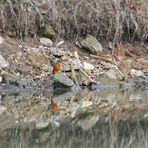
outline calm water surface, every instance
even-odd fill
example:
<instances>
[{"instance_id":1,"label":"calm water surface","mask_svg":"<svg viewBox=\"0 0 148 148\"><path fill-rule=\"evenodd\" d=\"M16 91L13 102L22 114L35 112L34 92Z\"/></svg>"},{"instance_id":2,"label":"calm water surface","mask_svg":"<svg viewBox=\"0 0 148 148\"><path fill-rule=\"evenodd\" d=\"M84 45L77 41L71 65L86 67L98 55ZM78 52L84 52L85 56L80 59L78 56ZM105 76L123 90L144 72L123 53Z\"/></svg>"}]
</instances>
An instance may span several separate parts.
<instances>
[{"instance_id":1,"label":"calm water surface","mask_svg":"<svg viewBox=\"0 0 148 148\"><path fill-rule=\"evenodd\" d=\"M5 125L0 125L0 148L148 148L148 107L144 109L145 118L143 119L138 118L134 120L129 120L125 121L121 120L117 122L112 121L110 117L111 113L106 117L98 116L98 113L93 112L84 112L74 119L70 120L66 120L57 125L50 123L49 126L43 129L36 129L32 123L18 124L3 129ZM97 90L92 92L87 90L79 91L73 98L78 101L82 99L94 98L94 100L100 98L109 100L114 102L120 100L121 104L127 101L131 102L135 101L138 103L144 101L146 104L148 101L148 90L139 90L121 91L114 89L103 89L101 90ZM60 94L52 94L52 98L55 97L55 100L66 99L67 94L63 97L65 93ZM50 94L46 93L45 93L48 98Z\"/></svg>"}]
</instances>

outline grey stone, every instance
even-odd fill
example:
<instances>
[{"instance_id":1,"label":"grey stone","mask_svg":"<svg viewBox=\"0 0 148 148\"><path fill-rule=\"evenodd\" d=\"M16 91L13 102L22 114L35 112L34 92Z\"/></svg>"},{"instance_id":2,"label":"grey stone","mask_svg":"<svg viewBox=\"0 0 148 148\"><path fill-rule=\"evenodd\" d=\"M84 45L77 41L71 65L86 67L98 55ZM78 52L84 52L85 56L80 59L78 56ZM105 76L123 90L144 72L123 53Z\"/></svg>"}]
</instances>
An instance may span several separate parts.
<instances>
[{"instance_id":1,"label":"grey stone","mask_svg":"<svg viewBox=\"0 0 148 148\"><path fill-rule=\"evenodd\" d=\"M31 73L32 72L32 68L28 66L23 66L25 67L15 67L17 68L15 69L21 73Z\"/></svg>"},{"instance_id":2,"label":"grey stone","mask_svg":"<svg viewBox=\"0 0 148 148\"><path fill-rule=\"evenodd\" d=\"M111 69L109 70L104 74L109 78L112 79L117 79L117 78L115 70Z\"/></svg>"},{"instance_id":3,"label":"grey stone","mask_svg":"<svg viewBox=\"0 0 148 148\"><path fill-rule=\"evenodd\" d=\"M60 96L53 97L54 99L53 98L54 102L55 103L56 103L61 106L61 105L65 99L66 100L67 100L73 97L74 95L74 93L70 91L69 92L65 92L65 93L58 95Z\"/></svg>"},{"instance_id":4,"label":"grey stone","mask_svg":"<svg viewBox=\"0 0 148 148\"><path fill-rule=\"evenodd\" d=\"M71 116L72 118L76 117L78 110L79 112L80 104L79 103L73 102L69 108L70 111L68 112L71 112Z\"/></svg>"},{"instance_id":5,"label":"grey stone","mask_svg":"<svg viewBox=\"0 0 148 148\"><path fill-rule=\"evenodd\" d=\"M37 53L41 51L41 49L40 48L36 48L32 47L34 48L30 48L30 52Z\"/></svg>"},{"instance_id":6,"label":"grey stone","mask_svg":"<svg viewBox=\"0 0 148 148\"><path fill-rule=\"evenodd\" d=\"M1 75L0 77L0 83L1 83L3 78L2 77Z\"/></svg>"},{"instance_id":7,"label":"grey stone","mask_svg":"<svg viewBox=\"0 0 148 148\"><path fill-rule=\"evenodd\" d=\"M85 39L80 42L80 43L84 49L88 49L91 54L98 54L103 51L103 48L100 42L94 37L90 35L88 35Z\"/></svg>"},{"instance_id":8,"label":"grey stone","mask_svg":"<svg viewBox=\"0 0 148 148\"><path fill-rule=\"evenodd\" d=\"M36 128L38 129L42 129L47 128L50 122L50 120L48 119L44 121L38 121L36 124Z\"/></svg>"},{"instance_id":9,"label":"grey stone","mask_svg":"<svg viewBox=\"0 0 148 148\"><path fill-rule=\"evenodd\" d=\"M5 110L6 112L6 107L5 107L1 105L0 106L0 116Z\"/></svg>"},{"instance_id":10,"label":"grey stone","mask_svg":"<svg viewBox=\"0 0 148 148\"><path fill-rule=\"evenodd\" d=\"M62 64L62 71L67 72L65 71L70 71L71 69L71 65L72 65L74 70L80 70L78 69L82 68L82 62L80 60L76 59L71 59L67 62Z\"/></svg>"},{"instance_id":11,"label":"grey stone","mask_svg":"<svg viewBox=\"0 0 148 148\"><path fill-rule=\"evenodd\" d=\"M132 76L139 77L144 77L144 75L143 71L134 69L131 69L130 75Z\"/></svg>"},{"instance_id":12,"label":"grey stone","mask_svg":"<svg viewBox=\"0 0 148 148\"><path fill-rule=\"evenodd\" d=\"M40 38L40 42L44 45L50 47L54 44L53 43L49 38Z\"/></svg>"},{"instance_id":13,"label":"grey stone","mask_svg":"<svg viewBox=\"0 0 148 148\"><path fill-rule=\"evenodd\" d=\"M66 54L66 51L65 51L60 48L52 48L51 50L51 54L55 56L59 56L60 57Z\"/></svg>"},{"instance_id":14,"label":"grey stone","mask_svg":"<svg viewBox=\"0 0 148 148\"><path fill-rule=\"evenodd\" d=\"M68 77L62 73L57 73L54 75L54 79L55 81L60 83L64 85L65 86L70 87L74 85L74 82Z\"/></svg>"},{"instance_id":15,"label":"grey stone","mask_svg":"<svg viewBox=\"0 0 148 148\"><path fill-rule=\"evenodd\" d=\"M11 84L16 85L20 85L18 86L23 87L24 86L25 87L29 85L29 82L26 81L28 80L22 79L19 77L9 73L3 70L1 70L1 76L3 77L3 81L10 85Z\"/></svg>"},{"instance_id":16,"label":"grey stone","mask_svg":"<svg viewBox=\"0 0 148 148\"><path fill-rule=\"evenodd\" d=\"M9 67L9 63L5 60L3 56L0 54L0 68L8 68Z\"/></svg>"},{"instance_id":17,"label":"grey stone","mask_svg":"<svg viewBox=\"0 0 148 148\"><path fill-rule=\"evenodd\" d=\"M96 124L99 119L99 116L97 115L89 115L91 116L87 116L86 118L78 120L77 124L85 131L90 129Z\"/></svg>"},{"instance_id":18,"label":"grey stone","mask_svg":"<svg viewBox=\"0 0 148 148\"><path fill-rule=\"evenodd\" d=\"M4 38L0 36L0 44L3 44L4 42Z\"/></svg>"}]
</instances>

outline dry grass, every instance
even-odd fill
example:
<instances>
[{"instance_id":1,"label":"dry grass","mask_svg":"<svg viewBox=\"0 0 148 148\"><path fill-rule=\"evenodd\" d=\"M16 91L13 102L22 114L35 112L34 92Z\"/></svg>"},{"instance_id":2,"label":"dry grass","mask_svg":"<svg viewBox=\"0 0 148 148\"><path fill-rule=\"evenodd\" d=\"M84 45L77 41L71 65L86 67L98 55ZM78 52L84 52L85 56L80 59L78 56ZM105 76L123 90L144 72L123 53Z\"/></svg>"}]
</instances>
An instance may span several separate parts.
<instances>
[{"instance_id":1,"label":"dry grass","mask_svg":"<svg viewBox=\"0 0 148 148\"><path fill-rule=\"evenodd\" d=\"M0 29L4 32L13 36L23 36L33 35L37 32L39 28L45 24L50 23L53 27L53 28L61 37L65 37L67 39L76 39L80 36L84 36L88 33L93 35L97 37L102 40L110 40L114 41L123 39L130 40L136 39L144 41L148 39L148 0L43 0L1 0L0 5Z\"/></svg>"}]
</instances>

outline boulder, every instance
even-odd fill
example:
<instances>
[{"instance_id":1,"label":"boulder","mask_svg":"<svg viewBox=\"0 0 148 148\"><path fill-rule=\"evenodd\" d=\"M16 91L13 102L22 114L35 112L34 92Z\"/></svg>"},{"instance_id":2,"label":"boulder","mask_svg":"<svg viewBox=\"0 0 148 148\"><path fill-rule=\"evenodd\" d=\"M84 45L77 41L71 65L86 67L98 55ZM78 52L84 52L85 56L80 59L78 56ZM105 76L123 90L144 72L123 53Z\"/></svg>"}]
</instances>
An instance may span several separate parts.
<instances>
[{"instance_id":1,"label":"boulder","mask_svg":"<svg viewBox=\"0 0 148 148\"><path fill-rule=\"evenodd\" d=\"M40 38L40 43L41 43L46 46L50 47L54 44L53 43L49 38Z\"/></svg>"},{"instance_id":2,"label":"boulder","mask_svg":"<svg viewBox=\"0 0 148 148\"><path fill-rule=\"evenodd\" d=\"M54 79L55 81L60 83L65 86L70 87L74 85L74 82L68 77L62 73L57 73L54 75Z\"/></svg>"},{"instance_id":3,"label":"boulder","mask_svg":"<svg viewBox=\"0 0 148 148\"><path fill-rule=\"evenodd\" d=\"M84 40L80 41L80 43L83 48L87 50L92 54L98 54L103 51L103 48L100 42L94 37L90 35L87 35L87 36Z\"/></svg>"}]
</instances>

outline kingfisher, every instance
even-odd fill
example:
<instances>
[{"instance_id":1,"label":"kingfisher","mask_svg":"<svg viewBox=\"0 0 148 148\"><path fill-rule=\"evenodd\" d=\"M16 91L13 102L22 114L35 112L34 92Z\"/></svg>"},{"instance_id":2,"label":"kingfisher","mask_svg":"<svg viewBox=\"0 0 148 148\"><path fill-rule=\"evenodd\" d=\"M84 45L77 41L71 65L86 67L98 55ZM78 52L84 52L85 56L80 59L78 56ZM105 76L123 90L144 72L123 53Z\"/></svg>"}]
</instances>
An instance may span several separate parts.
<instances>
[{"instance_id":1,"label":"kingfisher","mask_svg":"<svg viewBox=\"0 0 148 148\"><path fill-rule=\"evenodd\" d=\"M55 73L60 71L61 69L61 65L60 61L57 61L55 65L53 67L52 74L56 74Z\"/></svg>"},{"instance_id":2,"label":"kingfisher","mask_svg":"<svg viewBox=\"0 0 148 148\"><path fill-rule=\"evenodd\" d=\"M59 112L59 108L58 104L53 102L53 100L51 100L47 103L50 103L48 105L48 109L46 110L49 110L54 113L58 113Z\"/></svg>"}]
</instances>

